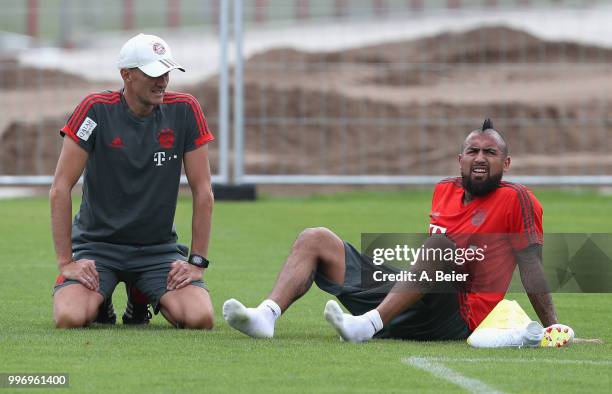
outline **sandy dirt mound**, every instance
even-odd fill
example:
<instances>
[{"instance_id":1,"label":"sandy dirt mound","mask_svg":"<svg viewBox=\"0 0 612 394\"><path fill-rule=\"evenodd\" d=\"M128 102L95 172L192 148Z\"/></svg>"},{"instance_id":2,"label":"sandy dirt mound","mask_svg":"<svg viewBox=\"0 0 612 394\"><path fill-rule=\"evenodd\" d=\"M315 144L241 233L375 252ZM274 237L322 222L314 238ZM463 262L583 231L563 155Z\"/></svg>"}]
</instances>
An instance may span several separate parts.
<instances>
[{"instance_id":1,"label":"sandy dirt mound","mask_svg":"<svg viewBox=\"0 0 612 394\"><path fill-rule=\"evenodd\" d=\"M55 70L51 70L28 67L21 66L14 58L0 58L0 90L9 90L35 88L39 89L43 88L58 87L81 87L88 86L89 82L85 79L74 75Z\"/></svg>"},{"instance_id":2,"label":"sandy dirt mound","mask_svg":"<svg viewBox=\"0 0 612 394\"><path fill-rule=\"evenodd\" d=\"M514 158L512 174L603 174L612 172L607 103L612 102L612 89L607 88L612 77L612 50L566 42L546 42L524 32L502 27L488 27L461 33L447 33L412 41L395 42L343 51L323 53L306 53L287 48L276 49L255 55L245 64L246 172L266 174L318 174L443 175L456 173L455 156L467 131L478 127L484 117L491 117L507 139ZM57 143L49 143L43 160L29 157L16 160L16 135L37 134L38 128L14 122L2 136L0 172L9 173L51 173L58 149ZM186 89L200 99L213 131L217 129L217 80L213 78ZM64 117L46 120L48 127L57 130L66 121ZM23 160L41 160L39 164L26 164ZM210 147L216 156L217 143Z\"/></svg>"}]
</instances>

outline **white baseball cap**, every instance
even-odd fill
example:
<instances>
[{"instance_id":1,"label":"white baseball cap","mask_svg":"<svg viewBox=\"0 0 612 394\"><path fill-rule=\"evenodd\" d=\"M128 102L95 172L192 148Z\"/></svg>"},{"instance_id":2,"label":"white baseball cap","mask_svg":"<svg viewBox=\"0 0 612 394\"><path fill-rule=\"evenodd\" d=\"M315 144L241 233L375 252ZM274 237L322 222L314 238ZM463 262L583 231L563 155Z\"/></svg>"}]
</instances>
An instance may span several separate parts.
<instances>
[{"instance_id":1,"label":"white baseball cap","mask_svg":"<svg viewBox=\"0 0 612 394\"><path fill-rule=\"evenodd\" d=\"M162 39L154 35L149 35L141 33L127 41L120 50L117 66L119 69L128 68L138 68L146 74L152 77L157 77L172 70L177 69L185 72L185 69L173 59L171 50L167 43Z\"/></svg>"}]
</instances>

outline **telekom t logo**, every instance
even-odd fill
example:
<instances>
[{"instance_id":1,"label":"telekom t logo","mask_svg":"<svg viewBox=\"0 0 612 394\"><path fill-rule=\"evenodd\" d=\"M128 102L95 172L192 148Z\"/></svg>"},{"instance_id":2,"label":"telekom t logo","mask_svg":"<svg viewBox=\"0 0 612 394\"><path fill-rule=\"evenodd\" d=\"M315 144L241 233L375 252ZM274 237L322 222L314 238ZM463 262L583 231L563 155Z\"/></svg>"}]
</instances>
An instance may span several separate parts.
<instances>
[{"instance_id":1,"label":"telekom t logo","mask_svg":"<svg viewBox=\"0 0 612 394\"><path fill-rule=\"evenodd\" d=\"M165 156L165 152L161 152L161 151L159 152L155 152L154 155L154 161L156 164L156 166L162 166L163 162L165 162L166 161Z\"/></svg>"},{"instance_id":2,"label":"telekom t logo","mask_svg":"<svg viewBox=\"0 0 612 394\"><path fill-rule=\"evenodd\" d=\"M167 161L176 160L180 157L176 154L170 154L166 155L166 152L160 151L154 153L154 161L156 166L161 166Z\"/></svg>"},{"instance_id":3,"label":"telekom t logo","mask_svg":"<svg viewBox=\"0 0 612 394\"><path fill-rule=\"evenodd\" d=\"M445 234L447 230L446 228L439 226L431 224L429 224L429 229L430 235L435 234Z\"/></svg>"}]
</instances>

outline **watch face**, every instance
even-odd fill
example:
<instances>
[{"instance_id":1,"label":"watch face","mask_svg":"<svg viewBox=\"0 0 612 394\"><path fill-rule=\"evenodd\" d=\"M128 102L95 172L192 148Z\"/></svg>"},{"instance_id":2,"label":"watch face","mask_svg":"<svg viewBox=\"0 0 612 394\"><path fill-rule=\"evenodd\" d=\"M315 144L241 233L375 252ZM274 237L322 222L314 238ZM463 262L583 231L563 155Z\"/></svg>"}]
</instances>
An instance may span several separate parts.
<instances>
[{"instance_id":1,"label":"watch face","mask_svg":"<svg viewBox=\"0 0 612 394\"><path fill-rule=\"evenodd\" d=\"M190 256L188 262L191 264L201 268L207 268L209 264L208 260L202 256L195 254L191 255Z\"/></svg>"}]
</instances>

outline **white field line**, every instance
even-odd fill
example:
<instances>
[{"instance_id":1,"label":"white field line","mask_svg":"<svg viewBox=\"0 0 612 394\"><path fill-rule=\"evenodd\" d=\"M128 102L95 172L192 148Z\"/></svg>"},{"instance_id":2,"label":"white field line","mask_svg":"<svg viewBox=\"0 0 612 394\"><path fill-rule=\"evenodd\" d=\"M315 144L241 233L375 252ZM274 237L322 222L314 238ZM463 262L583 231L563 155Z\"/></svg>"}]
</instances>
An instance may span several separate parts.
<instances>
[{"instance_id":1,"label":"white field line","mask_svg":"<svg viewBox=\"0 0 612 394\"><path fill-rule=\"evenodd\" d=\"M400 360L406 364L428 372L437 377L455 384L472 393L504 393L487 385L482 381L472 378L467 377L441 364L445 362L482 363L536 363L559 364L587 365L608 366L612 366L612 360L589 360L567 359L548 359L526 358L507 358L485 357L463 358L437 357L408 357Z\"/></svg>"},{"instance_id":2,"label":"white field line","mask_svg":"<svg viewBox=\"0 0 612 394\"><path fill-rule=\"evenodd\" d=\"M436 362L455 362L478 363L482 362L501 363L537 363L560 364L576 364L591 365L612 366L612 360L608 359L602 360L590 360L568 359L558 359L520 358L489 357L458 358L442 357L424 357L424 359Z\"/></svg>"},{"instance_id":3,"label":"white field line","mask_svg":"<svg viewBox=\"0 0 612 394\"><path fill-rule=\"evenodd\" d=\"M440 361L434 358L415 357L403 358L402 362L430 373L435 376L459 386L467 391L471 393L496 393L501 394L502 392L491 387L479 380L467 377L441 364Z\"/></svg>"}]
</instances>

